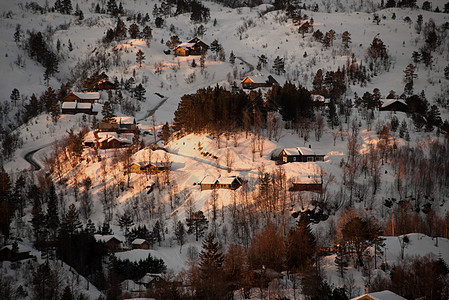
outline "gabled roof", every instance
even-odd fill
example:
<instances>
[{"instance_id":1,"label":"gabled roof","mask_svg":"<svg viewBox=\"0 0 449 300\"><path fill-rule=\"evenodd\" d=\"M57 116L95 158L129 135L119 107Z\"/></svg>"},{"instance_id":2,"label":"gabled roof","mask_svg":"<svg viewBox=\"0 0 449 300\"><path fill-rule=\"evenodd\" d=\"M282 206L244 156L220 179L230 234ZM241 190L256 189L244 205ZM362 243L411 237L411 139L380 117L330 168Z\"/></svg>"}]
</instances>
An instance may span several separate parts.
<instances>
[{"instance_id":1,"label":"gabled roof","mask_svg":"<svg viewBox=\"0 0 449 300\"><path fill-rule=\"evenodd\" d=\"M116 123L121 124L135 124L135 118L130 116L125 116L127 117L113 117L113 121L114 119Z\"/></svg>"},{"instance_id":2,"label":"gabled roof","mask_svg":"<svg viewBox=\"0 0 449 300\"><path fill-rule=\"evenodd\" d=\"M402 103L402 104L407 106L407 105L404 100L398 99L388 99L386 100L382 103L381 108L387 107L388 106L396 102Z\"/></svg>"},{"instance_id":3,"label":"gabled roof","mask_svg":"<svg viewBox=\"0 0 449 300\"><path fill-rule=\"evenodd\" d=\"M179 44L177 47L176 46L174 50L178 48L182 48L186 50L188 50L194 46L195 46L196 43L183 43Z\"/></svg>"},{"instance_id":4,"label":"gabled roof","mask_svg":"<svg viewBox=\"0 0 449 300\"><path fill-rule=\"evenodd\" d=\"M149 283L156 278L160 278L161 276L161 274L155 273L148 273L142 277L138 282L143 284L147 284Z\"/></svg>"},{"instance_id":5,"label":"gabled roof","mask_svg":"<svg viewBox=\"0 0 449 300\"><path fill-rule=\"evenodd\" d=\"M222 177L218 179L218 183L221 184L226 184L230 185L231 184L235 181L236 181L240 183L240 181L237 177L233 176L230 176L226 177Z\"/></svg>"},{"instance_id":6,"label":"gabled roof","mask_svg":"<svg viewBox=\"0 0 449 300\"><path fill-rule=\"evenodd\" d=\"M395 293L388 290L383 290L385 291L375 292L371 293L362 295L354 298L352 298L352 300L363 299L384 300L405 300L407 299L403 297L396 294Z\"/></svg>"},{"instance_id":7,"label":"gabled roof","mask_svg":"<svg viewBox=\"0 0 449 300\"><path fill-rule=\"evenodd\" d=\"M315 155L315 153L312 149L305 147L297 147L298 151L301 155Z\"/></svg>"},{"instance_id":8,"label":"gabled roof","mask_svg":"<svg viewBox=\"0 0 449 300\"><path fill-rule=\"evenodd\" d=\"M141 245L146 242L149 243L144 239L137 239L133 240L131 244L134 245Z\"/></svg>"},{"instance_id":9,"label":"gabled roof","mask_svg":"<svg viewBox=\"0 0 449 300\"><path fill-rule=\"evenodd\" d=\"M294 155L298 155L300 154L297 148L284 148L283 150L286 154L287 155L291 156Z\"/></svg>"},{"instance_id":10,"label":"gabled roof","mask_svg":"<svg viewBox=\"0 0 449 300\"><path fill-rule=\"evenodd\" d=\"M217 184L217 180L216 178L211 176L212 175L207 175L202 179L204 180L201 180L200 184L211 184L209 185Z\"/></svg>"},{"instance_id":11,"label":"gabled roof","mask_svg":"<svg viewBox=\"0 0 449 300\"><path fill-rule=\"evenodd\" d=\"M97 241L105 242L105 243L113 239L115 239L121 242L123 242L124 241L120 238L114 235L107 235L95 234L94 237Z\"/></svg>"},{"instance_id":12,"label":"gabled roof","mask_svg":"<svg viewBox=\"0 0 449 300\"><path fill-rule=\"evenodd\" d=\"M266 76L266 75L260 73L254 75L245 77L242 81L243 82L248 82L248 80L253 83L261 83L259 84L268 83L270 80L269 76L270 77L273 79L275 79L270 75Z\"/></svg>"}]
</instances>

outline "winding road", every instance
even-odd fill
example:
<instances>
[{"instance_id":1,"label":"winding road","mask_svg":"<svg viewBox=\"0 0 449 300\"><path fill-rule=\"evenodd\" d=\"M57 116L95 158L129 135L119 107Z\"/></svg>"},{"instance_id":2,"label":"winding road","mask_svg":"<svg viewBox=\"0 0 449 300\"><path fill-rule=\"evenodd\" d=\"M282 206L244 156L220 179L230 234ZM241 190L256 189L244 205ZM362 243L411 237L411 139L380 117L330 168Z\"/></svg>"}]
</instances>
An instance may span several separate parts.
<instances>
[{"instance_id":1,"label":"winding road","mask_svg":"<svg viewBox=\"0 0 449 300\"><path fill-rule=\"evenodd\" d=\"M254 70L254 66L246 61L240 57L235 57L238 59L242 62L248 66L249 69L246 73L245 71L245 75L246 75L250 73Z\"/></svg>"},{"instance_id":2,"label":"winding road","mask_svg":"<svg viewBox=\"0 0 449 300\"><path fill-rule=\"evenodd\" d=\"M42 167L39 163L34 160L34 157L33 157L36 152L53 144L51 143L40 146L39 148L38 148L28 152L24 155L24 159L30 164L33 170L31 171L38 171L42 169Z\"/></svg>"}]
</instances>

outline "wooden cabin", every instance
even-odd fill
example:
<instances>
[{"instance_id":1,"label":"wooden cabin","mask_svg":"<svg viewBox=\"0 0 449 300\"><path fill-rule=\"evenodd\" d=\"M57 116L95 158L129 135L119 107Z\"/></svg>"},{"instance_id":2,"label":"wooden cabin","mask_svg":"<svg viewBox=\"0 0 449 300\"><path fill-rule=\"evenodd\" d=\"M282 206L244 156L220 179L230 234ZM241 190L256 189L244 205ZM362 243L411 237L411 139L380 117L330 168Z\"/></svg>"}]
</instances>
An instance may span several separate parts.
<instances>
[{"instance_id":1,"label":"wooden cabin","mask_svg":"<svg viewBox=\"0 0 449 300\"><path fill-rule=\"evenodd\" d=\"M294 192L303 192L301 191L309 192L322 193L322 183L303 183L293 182L291 188L290 186L289 191Z\"/></svg>"},{"instance_id":2,"label":"wooden cabin","mask_svg":"<svg viewBox=\"0 0 449 300\"><path fill-rule=\"evenodd\" d=\"M93 110L93 104L80 102L74 101L76 102L63 102L61 106L61 114L70 114L74 115L77 114L82 113L90 115L95 115L98 113L97 112Z\"/></svg>"},{"instance_id":3,"label":"wooden cabin","mask_svg":"<svg viewBox=\"0 0 449 300\"><path fill-rule=\"evenodd\" d=\"M12 245L6 245L0 249L0 262L5 261L9 261L13 262L31 258L34 256L30 255L30 251L20 252L15 252Z\"/></svg>"},{"instance_id":4,"label":"wooden cabin","mask_svg":"<svg viewBox=\"0 0 449 300\"><path fill-rule=\"evenodd\" d=\"M96 102L100 99L100 94L97 92L72 92L63 98L63 102L73 102L86 103L90 103L92 104Z\"/></svg>"},{"instance_id":5,"label":"wooden cabin","mask_svg":"<svg viewBox=\"0 0 449 300\"><path fill-rule=\"evenodd\" d=\"M154 175L164 171L171 168L167 164L163 163L157 163L159 162L152 163L134 162L128 166L128 168L127 172L130 173L141 174Z\"/></svg>"},{"instance_id":6,"label":"wooden cabin","mask_svg":"<svg viewBox=\"0 0 449 300\"><path fill-rule=\"evenodd\" d=\"M387 100L383 102L379 110L382 111L394 111L407 112L408 110L408 106L403 100L397 99L387 99Z\"/></svg>"},{"instance_id":7,"label":"wooden cabin","mask_svg":"<svg viewBox=\"0 0 449 300\"><path fill-rule=\"evenodd\" d=\"M144 239L136 239L130 244L132 245L132 249L143 249L148 250L150 247L150 245L148 241Z\"/></svg>"},{"instance_id":8,"label":"wooden cabin","mask_svg":"<svg viewBox=\"0 0 449 300\"><path fill-rule=\"evenodd\" d=\"M133 137L134 134L127 133L123 134L118 134L114 132L110 133L98 132L96 134L97 141L97 145L99 149L100 149L123 148L131 146Z\"/></svg>"},{"instance_id":9,"label":"wooden cabin","mask_svg":"<svg viewBox=\"0 0 449 300\"><path fill-rule=\"evenodd\" d=\"M122 241L115 236L113 235L105 235L95 234L94 236L97 241L104 242L109 252L113 253L114 252L118 252L123 250L123 245Z\"/></svg>"},{"instance_id":10,"label":"wooden cabin","mask_svg":"<svg viewBox=\"0 0 449 300\"><path fill-rule=\"evenodd\" d=\"M280 160L285 163L292 162L311 162L324 161L324 154L316 154L311 148L301 147L298 147L294 148L284 148L279 155Z\"/></svg>"},{"instance_id":11,"label":"wooden cabin","mask_svg":"<svg viewBox=\"0 0 449 300\"><path fill-rule=\"evenodd\" d=\"M98 90L106 90L115 89L116 87L114 83L106 79L103 79L99 81L95 84L95 89Z\"/></svg>"},{"instance_id":12,"label":"wooden cabin","mask_svg":"<svg viewBox=\"0 0 449 300\"><path fill-rule=\"evenodd\" d=\"M223 177L216 179L210 176L206 176L200 183L201 189L201 191L207 190L218 189L228 189L235 190L239 188L242 184L240 178L235 176Z\"/></svg>"},{"instance_id":13,"label":"wooden cabin","mask_svg":"<svg viewBox=\"0 0 449 300\"><path fill-rule=\"evenodd\" d=\"M137 131L137 124L134 117L113 117L111 120L107 121L101 121L98 125L98 130L102 132L107 132L128 133L133 133Z\"/></svg>"},{"instance_id":14,"label":"wooden cabin","mask_svg":"<svg viewBox=\"0 0 449 300\"><path fill-rule=\"evenodd\" d=\"M202 53L206 53L209 47L208 45L199 39L199 38L196 37L187 43L182 43L173 49L175 55L178 56L201 55Z\"/></svg>"},{"instance_id":15,"label":"wooden cabin","mask_svg":"<svg viewBox=\"0 0 449 300\"><path fill-rule=\"evenodd\" d=\"M266 76L262 74L257 74L252 76L248 76L243 79L241 83L243 89L251 89L263 87L270 87L278 83L274 77L270 75Z\"/></svg>"}]
</instances>

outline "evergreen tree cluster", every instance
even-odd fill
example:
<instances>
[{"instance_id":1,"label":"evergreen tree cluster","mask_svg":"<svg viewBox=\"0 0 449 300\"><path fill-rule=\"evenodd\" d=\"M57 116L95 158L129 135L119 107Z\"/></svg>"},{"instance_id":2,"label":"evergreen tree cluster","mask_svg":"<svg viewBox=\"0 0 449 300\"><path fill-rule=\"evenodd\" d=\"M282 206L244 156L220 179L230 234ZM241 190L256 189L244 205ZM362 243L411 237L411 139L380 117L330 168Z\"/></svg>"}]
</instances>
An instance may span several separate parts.
<instances>
[{"instance_id":1,"label":"evergreen tree cluster","mask_svg":"<svg viewBox=\"0 0 449 300\"><path fill-rule=\"evenodd\" d=\"M247 95L243 91L233 92L228 91L218 86L214 88L210 87L201 89L194 94L183 95L175 113L174 126L176 131L183 129L186 132L220 132L226 130L231 130L234 128L242 128L244 115L253 112L249 110L250 106L250 102ZM234 123L229 121L234 119Z\"/></svg>"},{"instance_id":2,"label":"evergreen tree cluster","mask_svg":"<svg viewBox=\"0 0 449 300\"><path fill-rule=\"evenodd\" d=\"M34 59L38 62L42 64L46 69L44 75L45 79L47 80L53 75L58 72L58 66L59 60L56 54L52 51L47 43L45 38L41 32L29 32L29 38L25 44L25 48L26 48L30 57Z\"/></svg>"},{"instance_id":3,"label":"evergreen tree cluster","mask_svg":"<svg viewBox=\"0 0 449 300\"><path fill-rule=\"evenodd\" d=\"M139 260L138 262L131 262L129 259L123 260L118 259L114 256L111 257L111 266L110 271L112 272L121 279L120 281L127 279L138 280L142 278L145 274L150 273L161 273L167 270L164 261L161 259L153 258L150 253L147 258L143 260Z\"/></svg>"},{"instance_id":4,"label":"evergreen tree cluster","mask_svg":"<svg viewBox=\"0 0 449 300\"><path fill-rule=\"evenodd\" d=\"M62 14L71 14L71 12L73 9L72 5L71 0L56 0L55 4L54 5L54 9Z\"/></svg>"},{"instance_id":5,"label":"evergreen tree cluster","mask_svg":"<svg viewBox=\"0 0 449 300\"><path fill-rule=\"evenodd\" d=\"M278 85L274 85L271 90L267 94L267 99L272 103L279 107L284 121L296 123L301 118L299 117L309 118L313 117L313 104L310 92L305 88L301 86L297 86L291 83L287 82L282 87Z\"/></svg>"}]
</instances>

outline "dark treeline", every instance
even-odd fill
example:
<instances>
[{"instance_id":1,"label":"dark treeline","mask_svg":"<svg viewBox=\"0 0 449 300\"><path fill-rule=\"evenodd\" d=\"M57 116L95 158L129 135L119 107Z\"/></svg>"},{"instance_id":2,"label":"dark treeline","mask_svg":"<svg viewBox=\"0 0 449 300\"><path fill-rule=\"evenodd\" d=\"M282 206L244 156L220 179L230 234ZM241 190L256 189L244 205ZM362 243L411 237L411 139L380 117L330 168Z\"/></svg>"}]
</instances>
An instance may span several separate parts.
<instances>
[{"instance_id":1,"label":"dark treeline","mask_svg":"<svg viewBox=\"0 0 449 300\"><path fill-rule=\"evenodd\" d=\"M271 111L280 111L285 122L296 123L301 117L309 118L313 117L313 107L310 92L306 89L302 87L297 87L293 84L287 82L283 87L276 85L268 92L266 101L263 100L261 93L252 92L248 95L242 91L233 92L228 91L221 87L210 87L198 90L196 94L183 95L175 113L174 128L176 131L183 130L187 133L214 132L220 133L224 131L247 130L253 125L261 128L265 128L267 121L267 113Z\"/></svg>"}]
</instances>

